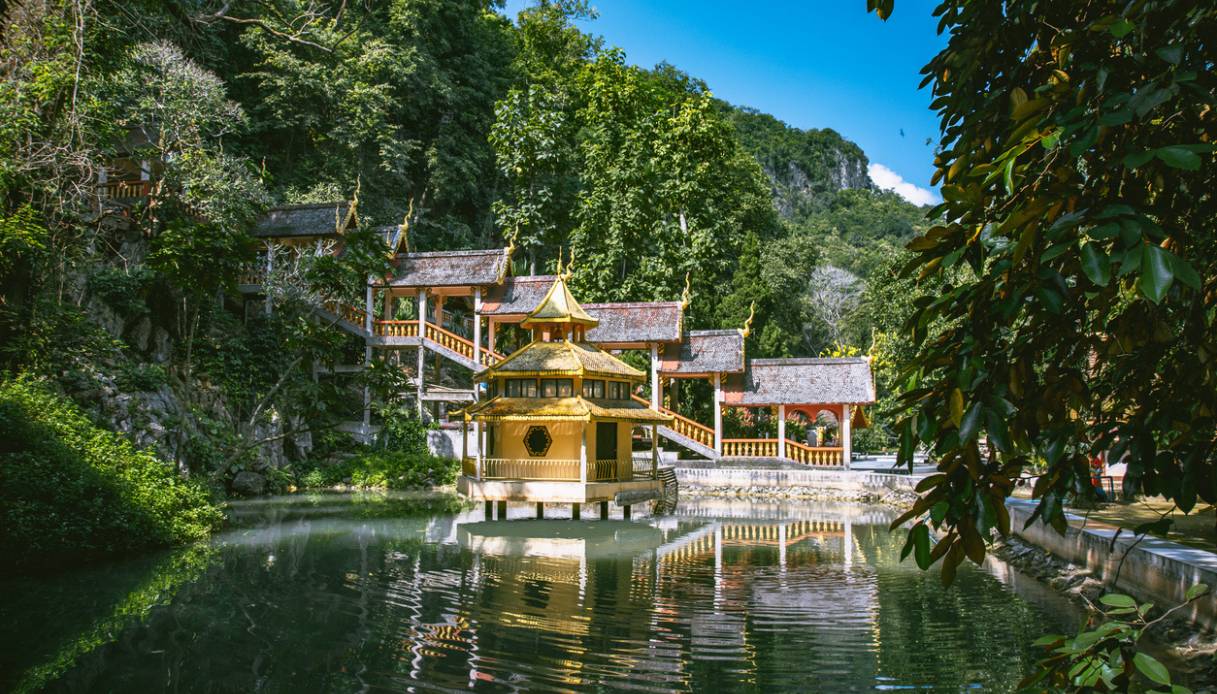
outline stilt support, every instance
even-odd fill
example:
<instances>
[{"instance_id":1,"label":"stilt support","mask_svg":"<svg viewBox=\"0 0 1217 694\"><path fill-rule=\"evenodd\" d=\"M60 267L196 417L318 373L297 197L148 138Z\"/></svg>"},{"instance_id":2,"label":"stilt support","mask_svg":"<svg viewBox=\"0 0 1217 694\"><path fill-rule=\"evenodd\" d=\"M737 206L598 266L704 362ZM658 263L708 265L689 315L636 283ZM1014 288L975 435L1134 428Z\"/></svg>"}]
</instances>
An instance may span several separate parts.
<instances>
[{"instance_id":1,"label":"stilt support","mask_svg":"<svg viewBox=\"0 0 1217 694\"><path fill-rule=\"evenodd\" d=\"M544 519L544 503L540 502L537 502L536 507L536 519Z\"/></svg>"},{"instance_id":2,"label":"stilt support","mask_svg":"<svg viewBox=\"0 0 1217 694\"><path fill-rule=\"evenodd\" d=\"M599 503L600 509L600 520L609 520L609 504L606 500Z\"/></svg>"},{"instance_id":3,"label":"stilt support","mask_svg":"<svg viewBox=\"0 0 1217 694\"><path fill-rule=\"evenodd\" d=\"M493 520L493 502L490 500L486 500L484 503L484 512L485 520Z\"/></svg>"},{"instance_id":4,"label":"stilt support","mask_svg":"<svg viewBox=\"0 0 1217 694\"><path fill-rule=\"evenodd\" d=\"M581 520L581 505L578 503L572 503L572 509L571 514L572 520Z\"/></svg>"},{"instance_id":5,"label":"stilt support","mask_svg":"<svg viewBox=\"0 0 1217 694\"><path fill-rule=\"evenodd\" d=\"M499 520L507 520L507 504L506 500L499 500L497 503L497 515Z\"/></svg>"},{"instance_id":6,"label":"stilt support","mask_svg":"<svg viewBox=\"0 0 1217 694\"><path fill-rule=\"evenodd\" d=\"M627 504L623 506L623 519L631 519L631 506Z\"/></svg>"}]
</instances>

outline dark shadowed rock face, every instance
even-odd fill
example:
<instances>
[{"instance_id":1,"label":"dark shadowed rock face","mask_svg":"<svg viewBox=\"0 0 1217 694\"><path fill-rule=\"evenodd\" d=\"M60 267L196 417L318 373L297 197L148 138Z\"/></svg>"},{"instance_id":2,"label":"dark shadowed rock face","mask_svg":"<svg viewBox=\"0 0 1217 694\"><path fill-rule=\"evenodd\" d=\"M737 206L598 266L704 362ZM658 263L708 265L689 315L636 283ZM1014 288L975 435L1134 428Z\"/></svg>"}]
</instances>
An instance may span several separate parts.
<instances>
[{"instance_id":1,"label":"dark shadowed rock face","mask_svg":"<svg viewBox=\"0 0 1217 694\"><path fill-rule=\"evenodd\" d=\"M262 475L257 473L246 471L242 471L235 475L232 482L232 488L234 492L243 496L256 496L261 494L265 491L266 485L266 478Z\"/></svg>"}]
</instances>

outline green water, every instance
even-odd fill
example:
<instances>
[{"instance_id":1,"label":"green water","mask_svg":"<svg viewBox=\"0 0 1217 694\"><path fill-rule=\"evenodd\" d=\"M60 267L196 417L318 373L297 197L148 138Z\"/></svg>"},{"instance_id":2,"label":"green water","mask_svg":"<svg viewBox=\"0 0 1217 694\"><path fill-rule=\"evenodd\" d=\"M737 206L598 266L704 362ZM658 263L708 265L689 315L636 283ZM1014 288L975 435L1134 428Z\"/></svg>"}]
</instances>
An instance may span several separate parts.
<instances>
[{"instance_id":1,"label":"green water","mask_svg":"<svg viewBox=\"0 0 1217 694\"><path fill-rule=\"evenodd\" d=\"M0 691L240 691L565 690L868 691L894 689L1006 691L1026 672L1035 655L1026 644L1048 630L1072 629L1073 612L1037 584L997 565L961 569L954 588L942 589L935 576L898 561L901 538L888 534L889 509L815 503L776 505L684 501L674 515L606 521L528 520L532 507L511 509L517 520L485 522L480 509L425 498L332 495L283 498L234 504L231 528L207 546L50 576L0 581Z\"/></svg>"}]
</instances>

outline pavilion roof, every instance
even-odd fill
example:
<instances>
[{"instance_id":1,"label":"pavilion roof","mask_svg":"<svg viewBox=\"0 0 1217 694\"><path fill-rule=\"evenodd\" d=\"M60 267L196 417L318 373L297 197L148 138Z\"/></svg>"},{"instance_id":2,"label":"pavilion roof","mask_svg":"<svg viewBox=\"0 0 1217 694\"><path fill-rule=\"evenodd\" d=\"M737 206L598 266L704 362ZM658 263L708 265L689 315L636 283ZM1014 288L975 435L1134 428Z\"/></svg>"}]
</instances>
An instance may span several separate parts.
<instances>
[{"instance_id":1,"label":"pavilion roof","mask_svg":"<svg viewBox=\"0 0 1217 694\"><path fill-rule=\"evenodd\" d=\"M476 379L485 380L499 376L596 376L641 381L645 379L645 374L591 344L566 341L546 342L537 341L527 345L493 366L478 373Z\"/></svg>"},{"instance_id":2,"label":"pavilion roof","mask_svg":"<svg viewBox=\"0 0 1217 694\"><path fill-rule=\"evenodd\" d=\"M394 287L445 287L494 285L504 278L508 267L509 251L506 247L497 249L407 253L398 255L394 262L394 270L388 284Z\"/></svg>"},{"instance_id":3,"label":"pavilion roof","mask_svg":"<svg viewBox=\"0 0 1217 694\"><path fill-rule=\"evenodd\" d=\"M558 276L554 280L541 302L533 309L521 323L522 327L529 328L535 325L552 324L580 325L591 328L596 326L598 321L586 313L571 293L563 276Z\"/></svg>"},{"instance_id":4,"label":"pavilion roof","mask_svg":"<svg viewBox=\"0 0 1217 694\"><path fill-rule=\"evenodd\" d=\"M745 338L741 331L736 329L710 330L690 331L682 342L665 346L661 357L660 370L664 374L683 374L742 373L745 368L744 348Z\"/></svg>"},{"instance_id":5,"label":"pavilion roof","mask_svg":"<svg viewBox=\"0 0 1217 694\"><path fill-rule=\"evenodd\" d=\"M280 206L269 209L257 223L251 233L258 238L318 237L338 236L357 222L355 213L350 202L344 201L333 202Z\"/></svg>"},{"instance_id":6,"label":"pavilion roof","mask_svg":"<svg viewBox=\"0 0 1217 694\"><path fill-rule=\"evenodd\" d=\"M539 305L557 277L553 275L506 277L501 284L490 288L482 303L482 315L525 315Z\"/></svg>"},{"instance_id":7,"label":"pavilion roof","mask_svg":"<svg viewBox=\"0 0 1217 694\"><path fill-rule=\"evenodd\" d=\"M472 405L464 410L473 420L488 421L573 420L586 421L590 419L615 419L642 422L664 423L671 422L673 418L633 401L614 401L585 399L579 396L563 398L513 398L500 396Z\"/></svg>"},{"instance_id":8,"label":"pavilion roof","mask_svg":"<svg viewBox=\"0 0 1217 694\"><path fill-rule=\"evenodd\" d=\"M834 358L756 359L750 361L747 371L743 375L732 377L724 393L724 400L727 404L755 406L772 405L845 404L869 404L876 401L875 386L869 358L863 357Z\"/></svg>"},{"instance_id":9,"label":"pavilion roof","mask_svg":"<svg viewBox=\"0 0 1217 694\"><path fill-rule=\"evenodd\" d=\"M587 331L586 341L602 345L642 345L650 343L676 343L682 339L683 305L678 301L665 302L605 303L584 305L584 310L599 321L599 325Z\"/></svg>"}]
</instances>

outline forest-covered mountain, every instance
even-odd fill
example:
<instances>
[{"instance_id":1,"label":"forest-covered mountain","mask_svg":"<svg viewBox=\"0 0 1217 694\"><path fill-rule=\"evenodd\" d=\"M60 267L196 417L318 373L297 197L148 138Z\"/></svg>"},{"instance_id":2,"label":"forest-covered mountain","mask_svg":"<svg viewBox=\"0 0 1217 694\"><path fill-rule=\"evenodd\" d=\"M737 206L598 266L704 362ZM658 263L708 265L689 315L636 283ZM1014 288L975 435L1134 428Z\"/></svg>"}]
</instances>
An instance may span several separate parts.
<instances>
[{"instance_id":1,"label":"forest-covered mountain","mask_svg":"<svg viewBox=\"0 0 1217 694\"><path fill-rule=\"evenodd\" d=\"M689 328L739 327L756 307L749 356L815 355L832 349L870 350L875 328L892 324L891 310L868 310L868 279L882 275L924 212L868 182L865 153L832 130L796 130L767 115L718 101L703 82L667 64L644 70L575 23L590 12L582 0L540 3L509 19L492 0L307 1L131 0L30 0L5 6L0 46L0 370L50 379L107 425L187 470L223 480L250 465L282 465L305 454L293 442L340 416L343 394L312 378L312 365L349 362L343 342L308 319L310 303L328 297L359 297L363 277L383 270L384 251L371 229L408 222L411 248L422 250L516 245L517 272L551 271L561 253L575 256L572 285L585 301L675 299L692 283ZM239 311L233 287L256 251L248 231L271 205L357 199L361 231L349 234L343 257L319 259L273 287L274 314ZM117 214L100 204L98 182L122 174L146 179L142 200ZM371 374L382 402L393 405L392 373Z\"/></svg>"}]
</instances>

